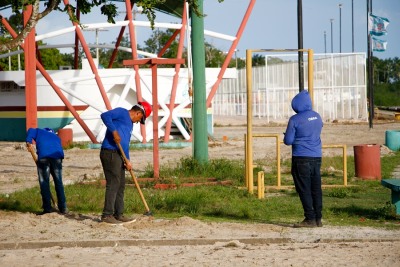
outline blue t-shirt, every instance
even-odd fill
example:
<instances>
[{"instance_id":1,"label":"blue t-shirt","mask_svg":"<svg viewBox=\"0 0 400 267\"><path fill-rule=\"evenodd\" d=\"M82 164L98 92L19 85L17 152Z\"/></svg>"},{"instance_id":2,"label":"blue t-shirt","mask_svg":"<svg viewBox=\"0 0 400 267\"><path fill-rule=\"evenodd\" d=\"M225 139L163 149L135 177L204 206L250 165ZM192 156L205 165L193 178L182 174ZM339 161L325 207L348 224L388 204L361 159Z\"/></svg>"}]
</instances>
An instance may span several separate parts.
<instances>
[{"instance_id":1,"label":"blue t-shirt","mask_svg":"<svg viewBox=\"0 0 400 267\"><path fill-rule=\"evenodd\" d=\"M312 105L310 97L307 91L303 90L294 97L292 101L292 107L296 114L290 117L284 137L284 143L287 145L292 145L292 156L313 157L322 157L322 143L320 137L323 125L323 121L318 113L312 110Z\"/></svg>"},{"instance_id":2,"label":"blue t-shirt","mask_svg":"<svg viewBox=\"0 0 400 267\"><path fill-rule=\"evenodd\" d=\"M101 114L101 118L107 129L105 137L102 143L102 148L120 150L114 140L113 131L117 130L121 138L120 144L123 149L127 159L130 159L129 154L129 148L132 130L133 130L133 123L130 117L128 109L120 108L120 107L108 111Z\"/></svg>"},{"instance_id":3,"label":"blue t-shirt","mask_svg":"<svg viewBox=\"0 0 400 267\"><path fill-rule=\"evenodd\" d=\"M29 128L27 133L26 142L31 143L33 139L36 143L36 148L38 156L38 160L45 158L62 159L64 158L64 154L60 138L54 133L43 129L37 128Z\"/></svg>"}]
</instances>

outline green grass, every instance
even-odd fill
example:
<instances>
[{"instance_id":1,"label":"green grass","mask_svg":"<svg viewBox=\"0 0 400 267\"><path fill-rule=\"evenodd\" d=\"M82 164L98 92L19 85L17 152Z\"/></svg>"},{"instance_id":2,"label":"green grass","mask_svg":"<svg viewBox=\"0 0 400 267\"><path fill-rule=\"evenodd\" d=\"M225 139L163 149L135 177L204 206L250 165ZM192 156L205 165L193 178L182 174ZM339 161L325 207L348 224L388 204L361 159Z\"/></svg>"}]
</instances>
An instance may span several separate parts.
<instances>
[{"instance_id":1,"label":"green grass","mask_svg":"<svg viewBox=\"0 0 400 267\"><path fill-rule=\"evenodd\" d=\"M152 184L148 183L142 186L142 191L148 205L155 216L169 218L187 216L204 220L256 222L279 224L291 224L303 219L303 213L300 201L296 192L292 189L278 190L272 189L265 193L265 199L259 200L256 194L250 194L243 187L244 166L243 162L223 159L211 160L206 164L200 164L190 158L183 158L175 167L163 166L160 170L160 176L177 184L179 188L168 190L157 190L152 188ZM366 226L392 228L399 229L400 225L399 217L395 213L395 208L390 201L390 190L382 186L379 181L363 180L354 177L354 169L349 162L349 187L332 187L323 189L323 219L325 224L343 226ZM103 206L105 189L99 182L94 184L82 184L66 185L65 190L69 209L74 212L82 213L101 214ZM0 208L4 210L11 210L23 212L37 212L41 210L41 201L39 188L35 187L8 195L0 194ZM342 184L341 157L328 158L323 158L323 181L332 184ZM125 190L125 208L127 214L140 214L145 212L144 206L135 187L131 183ZM231 180L234 184L227 186L208 186L186 187L179 186L189 178L193 181L202 181L207 177L212 177L218 180ZM383 157L381 161L383 177L391 173L400 160L400 152ZM267 172L266 176L273 185L276 181L276 174ZM285 184L293 184L289 173L284 173Z\"/></svg>"}]
</instances>

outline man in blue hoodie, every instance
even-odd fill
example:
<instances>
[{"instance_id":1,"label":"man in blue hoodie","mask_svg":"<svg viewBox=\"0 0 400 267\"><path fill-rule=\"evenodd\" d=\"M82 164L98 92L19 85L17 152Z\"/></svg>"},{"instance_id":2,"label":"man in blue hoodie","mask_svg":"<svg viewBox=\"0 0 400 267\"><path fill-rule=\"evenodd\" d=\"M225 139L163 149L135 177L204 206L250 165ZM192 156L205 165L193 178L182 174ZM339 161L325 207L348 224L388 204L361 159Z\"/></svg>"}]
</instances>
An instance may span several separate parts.
<instances>
[{"instance_id":1,"label":"man in blue hoodie","mask_svg":"<svg viewBox=\"0 0 400 267\"><path fill-rule=\"evenodd\" d=\"M323 121L318 113L312 110L312 103L308 92L303 90L294 97L291 104L293 109L297 114L290 117L284 137L284 144L292 146L292 163L291 172L297 193L298 193L303 207L305 219L301 222L294 225L294 227L322 227L322 198L321 177L320 173L322 153L322 145L320 137L323 125Z\"/></svg>"},{"instance_id":2,"label":"man in blue hoodie","mask_svg":"<svg viewBox=\"0 0 400 267\"><path fill-rule=\"evenodd\" d=\"M119 107L108 111L101 114L101 118L107 129L106 134L101 146L100 158L106 180L106 187L104 208L100 221L112 224L117 224L131 221L131 218L124 216L124 201L125 179L125 169L132 170L129 154L129 148L133 124L139 122L145 125L145 119L151 114L152 110L150 103L142 101L135 105L129 110ZM118 146L120 144L129 162L124 162Z\"/></svg>"},{"instance_id":3,"label":"man in blue hoodie","mask_svg":"<svg viewBox=\"0 0 400 267\"><path fill-rule=\"evenodd\" d=\"M64 154L60 138L56 135L52 129L48 128L41 129L39 128L29 128L27 133L26 142L28 151L34 152L32 145L34 139L36 143L37 161L37 168L39 180L40 190L42 198L42 204L43 212L39 213L39 215L53 212L54 210L51 204L50 179L50 174L53 178L58 202L57 203L59 212L62 214L67 214L68 212L66 204L66 201L62 179L62 162L64 158Z\"/></svg>"}]
</instances>

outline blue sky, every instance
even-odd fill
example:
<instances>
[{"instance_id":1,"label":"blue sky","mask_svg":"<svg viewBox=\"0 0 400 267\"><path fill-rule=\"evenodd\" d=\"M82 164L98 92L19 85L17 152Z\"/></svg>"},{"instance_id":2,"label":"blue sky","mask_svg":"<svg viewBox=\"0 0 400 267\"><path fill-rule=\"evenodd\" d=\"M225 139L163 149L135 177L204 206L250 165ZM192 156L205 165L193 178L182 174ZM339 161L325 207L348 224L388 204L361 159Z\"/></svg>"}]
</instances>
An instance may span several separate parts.
<instances>
[{"instance_id":1,"label":"blue sky","mask_svg":"<svg viewBox=\"0 0 400 267\"><path fill-rule=\"evenodd\" d=\"M246 28L238 45L237 57L244 57L246 49L264 49L297 48L297 0L257 0ZM326 31L326 49L329 54L331 50L331 24L330 19L334 19L333 24L333 52L338 54L340 45L339 16L339 4L342 3L342 53L352 52L352 25L351 0L302 0L303 8L303 47L313 49L315 53L325 53L324 31ZM216 0L204 0L205 29L231 35L235 35L250 0L225 0L221 4ZM400 57L400 0L374 0L373 5L373 14L388 18L390 22L387 35L380 38L387 41L387 50L383 52L375 52L374 56L381 58L387 58ZM366 0L354 0L354 40L355 52L367 52L367 13ZM54 13L44 18L38 26L38 32L47 32L62 28L71 24L66 17L61 18L59 13ZM105 17L96 12L86 15L82 15L81 19L83 23L106 22ZM209 38L206 40L222 51L227 51L232 43L214 38ZM99 43L114 41L117 33L109 31L99 33ZM144 28L137 28L137 35L139 44L150 37L151 31ZM180 21L161 13L157 15L157 21L164 22L178 22ZM87 33L88 42L95 42L95 33ZM147 20L144 15L137 15L137 20ZM49 39L47 43L56 43L60 42L55 38L54 40ZM123 10L125 4L115 2ZM121 14L118 19L123 19L124 14ZM1 14L8 16L6 11Z\"/></svg>"},{"instance_id":2,"label":"blue sky","mask_svg":"<svg viewBox=\"0 0 400 267\"><path fill-rule=\"evenodd\" d=\"M245 55L245 50L259 48L271 49L284 48L297 48L297 0L282 0L278 1L266 0L257 0L250 19L238 47L241 58ZM340 35L339 25L340 17L339 4L342 3L342 53L352 52L352 0L302 0L303 10L303 47L313 49L315 53L325 53L324 32L326 30L326 49L329 54L331 50L331 23L329 19L333 18L333 53L339 53ZM230 34L235 34L238 26L232 27L240 23L242 15L249 2L248 0L226 0L220 4L215 0L204 0L204 12L208 15L205 21L205 27L211 30L220 31ZM380 38L387 41L387 50L383 52L374 52L374 56L381 58L387 58L400 57L400 0L374 0L372 6L373 15L389 18L388 34ZM367 0L354 0L354 42L355 52L367 52ZM229 43L225 45L221 43L219 49L229 49Z\"/></svg>"}]
</instances>

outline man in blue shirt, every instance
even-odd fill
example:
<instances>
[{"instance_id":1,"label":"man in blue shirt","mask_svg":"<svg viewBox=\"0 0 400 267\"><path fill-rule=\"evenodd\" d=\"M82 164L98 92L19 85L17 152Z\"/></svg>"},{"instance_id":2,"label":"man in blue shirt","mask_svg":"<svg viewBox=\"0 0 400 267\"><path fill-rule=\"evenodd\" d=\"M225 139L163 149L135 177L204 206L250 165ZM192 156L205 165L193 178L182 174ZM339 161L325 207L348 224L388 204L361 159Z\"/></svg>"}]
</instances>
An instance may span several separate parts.
<instances>
[{"instance_id":1,"label":"man in blue shirt","mask_svg":"<svg viewBox=\"0 0 400 267\"><path fill-rule=\"evenodd\" d=\"M141 124L145 123L146 118L150 116L152 109L150 104L146 102L139 102L129 110L119 107L108 111L101 114L101 118L107 129L105 137L102 143L100 154L100 158L106 180L106 187L104 209L100 220L107 223L116 224L131 221L131 219L123 215L124 211L125 170L132 170L129 154L129 147L134 123L140 122ZM125 164L117 144L120 144L128 160Z\"/></svg>"},{"instance_id":2,"label":"man in blue shirt","mask_svg":"<svg viewBox=\"0 0 400 267\"><path fill-rule=\"evenodd\" d=\"M292 108L297 114L290 117L284 137L284 143L287 145L292 145L292 166L291 170L296 190L298 193L303 207L305 219L301 222L294 225L294 227L322 227L322 197L321 176L320 172L322 153L322 145L320 137L323 125L323 121L318 113L312 110L312 103L308 92L304 89L294 97L292 101Z\"/></svg>"},{"instance_id":3,"label":"man in blue shirt","mask_svg":"<svg viewBox=\"0 0 400 267\"><path fill-rule=\"evenodd\" d=\"M66 215L68 212L66 204L66 201L62 179L62 162L64 158L64 154L60 138L56 135L52 129L48 128L41 129L39 128L30 128L27 133L26 142L28 151L34 152L32 145L33 139L36 143L37 159L37 168L39 180L40 190L42 198L42 205L43 211L40 215L55 211L54 210L51 204L50 179L50 173L53 178L58 202L57 204L59 212Z\"/></svg>"}]
</instances>

